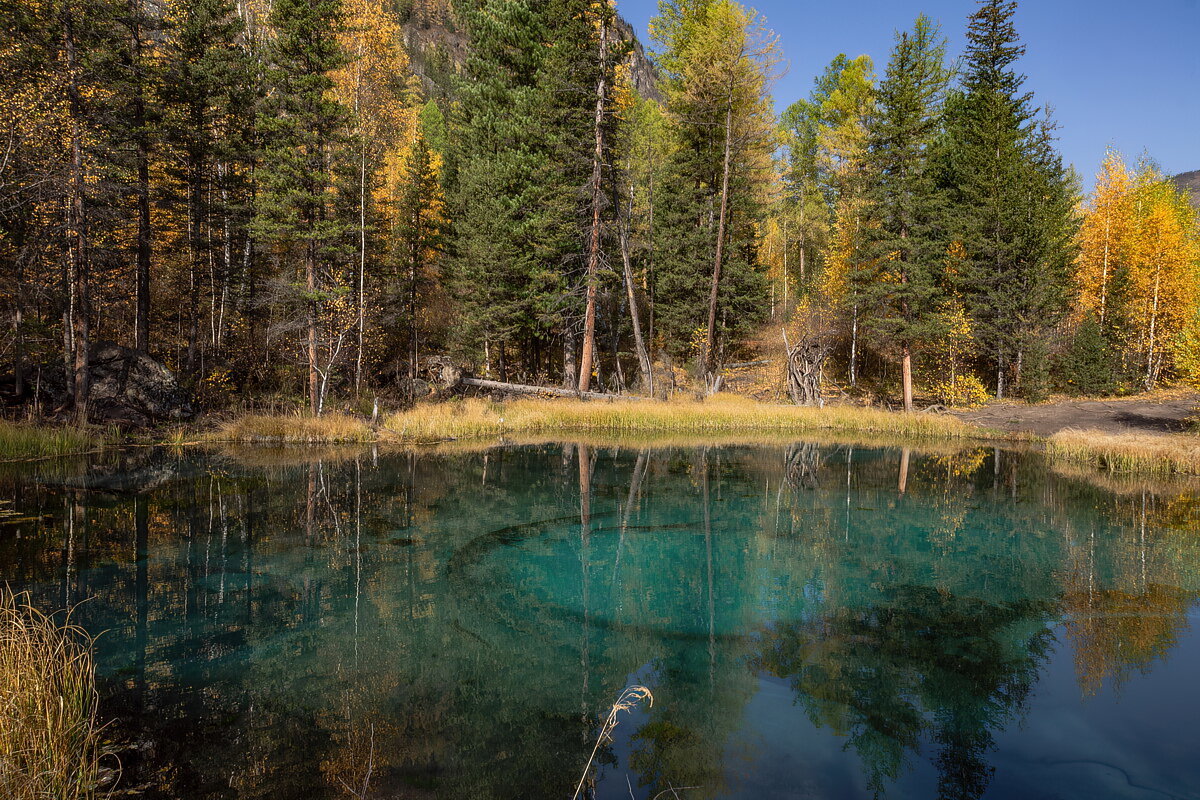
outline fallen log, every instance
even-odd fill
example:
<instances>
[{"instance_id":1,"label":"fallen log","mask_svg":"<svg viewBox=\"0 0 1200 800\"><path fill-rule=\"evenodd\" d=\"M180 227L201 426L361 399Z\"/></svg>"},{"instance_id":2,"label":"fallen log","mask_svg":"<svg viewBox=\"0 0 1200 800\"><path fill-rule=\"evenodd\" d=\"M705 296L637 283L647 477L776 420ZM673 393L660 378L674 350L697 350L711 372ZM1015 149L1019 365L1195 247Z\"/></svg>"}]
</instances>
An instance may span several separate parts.
<instances>
[{"instance_id":1,"label":"fallen log","mask_svg":"<svg viewBox=\"0 0 1200 800\"><path fill-rule=\"evenodd\" d=\"M574 390L560 388L506 383L483 379L464 377L461 381L461 385L514 394L522 394L594 400L605 400L610 401L619 400L642 401L652 399L633 395L619 395L596 392L581 392Z\"/></svg>"},{"instance_id":2,"label":"fallen log","mask_svg":"<svg viewBox=\"0 0 1200 800\"><path fill-rule=\"evenodd\" d=\"M732 370L760 366L765 366L773 364L775 362L769 358L764 360L761 360L745 362L737 362L724 365L724 370Z\"/></svg>"}]
</instances>

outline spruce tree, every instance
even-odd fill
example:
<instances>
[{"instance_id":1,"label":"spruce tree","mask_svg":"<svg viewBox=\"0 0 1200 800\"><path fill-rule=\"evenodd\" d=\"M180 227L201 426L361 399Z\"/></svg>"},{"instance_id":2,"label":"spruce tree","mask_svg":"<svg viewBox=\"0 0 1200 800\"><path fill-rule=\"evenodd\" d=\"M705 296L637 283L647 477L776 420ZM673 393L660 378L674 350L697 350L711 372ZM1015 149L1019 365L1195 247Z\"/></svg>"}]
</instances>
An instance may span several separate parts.
<instances>
[{"instance_id":1,"label":"spruce tree","mask_svg":"<svg viewBox=\"0 0 1200 800\"><path fill-rule=\"evenodd\" d=\"M941 177L954 211L950 235L964 247L967 255L962 287L988 362L995 372L997 396L1004 396L1010 375L1020 381L1021 363L1032 338L1040 337L1063 311L1066 297L1066 268L1069 263L1072 198L1069 178L1053 146L1052 125L1040 118L1031 94L1022 90L1025 79L1014 67L1024 52L1012 20L1017 4L1011 0L981 0L980 8L970 17L961 89L948 102L946 136L940 147Z\"/></svg>"},{"instance_id":2,"label":"spruce tree","mask_svg":"<svg viewBox=\"0 0 1200 800\"><path fill-rule=\"evenodd\" d=\"M452 281L460 310L454 332L460 354L482 363L489 372L494 361L502 379L507 378L509 349L530 338L543 336L556 325L554 299L561 295L562 279L553 257L558 248L547 244L547 188L540 180L550 171L548 135L543 118L546 90L542 82L547 34L541 17L527 0L485 0L464 15L473 45L458 86L459 102L455 107L454 132L449 158L449 202L455 227Z\"/></svg>"},{"instance_id":3,"label":"spruce tree","mask_svg":"<svg viewBox=\"0 0 1200 800\"><path fill-rule=\"evenodd\" d=\"M258 176L261 185L255 229L273 246L286 276L298 269L303 280L290 295L302 308L308 403L313 414L321 413L320 318L323 304L336 293L328 281L349 224L331 214L332 176L343 153L345 110L330 97L331 71L346 61L335 37L342 20L339 0L275 0L270 19L277 35L270 48L267 80L271 88L257 123L265 141Z\"/></svg>"},{"instance_id":4,"label":"spruce tree","mask_svg":"<svg viewBox=\"0 0 1200 800\"><path fill-rule=\"evenodd\" d=\"M855 274L863 310L863 323L883 352L899 352L905 411L913 410L912 350L933 332L943 287L945 192L937 183L930 164L930 151L940 130L942 104L949 79L944 42L936 25L922 14L911 31L899 35L884 78L877 91L876 112L868 124L865 267Z\"/></svg>"}]
</instances>

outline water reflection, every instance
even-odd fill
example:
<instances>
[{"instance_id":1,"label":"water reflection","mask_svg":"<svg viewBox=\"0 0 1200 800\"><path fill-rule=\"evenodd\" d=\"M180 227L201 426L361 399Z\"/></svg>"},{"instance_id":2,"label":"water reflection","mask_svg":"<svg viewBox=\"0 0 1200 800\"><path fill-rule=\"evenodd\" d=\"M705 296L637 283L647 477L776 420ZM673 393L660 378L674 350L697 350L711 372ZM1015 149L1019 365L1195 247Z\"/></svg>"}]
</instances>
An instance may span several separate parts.
<instances>
[{"instance_id":1,"label":"water reflection","mask_svg":"<svg viewBox=\"0 0 1200 800\"><path fill-rule=\"evenodd\" d=\"M1007 734L1060 725L1112 707L1123 686L1155 687L1157 671L1175 654L1200 667L1187 622L1200 590L1195 488L1100 482L1088 473L1057 474L1033 456L981 448L928 451L840 445L621 448L582 443L500 448L478 453L252 452L250 457L148 451L131 458L0 475L0 495L15 511L0 521L0 575L56 607L84 601L79 618L98 632L105 711L125 744L126 783L157 797L478 797L570 797L611 701L634 679L652 686L657 703L623 720L588 784L595 797L651 797L677 789L681 797L1023 796L1020 772L1033 764ZM1039 780L1063 780L1059 796L1089 797L1109 791L1197 796L1200 767L1149 740L1115 752L1077 735L1072 753L1038 755ZM1179 742L1200 741L1200 722L1156 730L1153 718L1137 718L1141 728ZM1072 697L1055 689L1060 664L1076 675ZM1195 707L1198 690L1170 702Z\"/></svg>"}]
</instances>

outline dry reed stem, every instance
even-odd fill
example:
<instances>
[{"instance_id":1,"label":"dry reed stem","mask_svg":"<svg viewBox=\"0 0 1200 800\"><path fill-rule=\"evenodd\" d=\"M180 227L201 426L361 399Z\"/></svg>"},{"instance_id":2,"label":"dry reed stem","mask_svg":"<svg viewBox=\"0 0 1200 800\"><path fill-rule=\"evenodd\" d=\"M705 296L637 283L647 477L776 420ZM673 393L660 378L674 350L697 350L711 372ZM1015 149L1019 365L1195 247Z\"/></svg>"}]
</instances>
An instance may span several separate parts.
<instances>
[{"instance_id":1,"label":"dry reed stem","mask_svg":"<svg viewBox=\"0 0 1200 800\"><path fill-rule=\"evenodd\" d=\"M27 595L17 595L5 587L0 590L0 795L11 800L88 800L96 797L102 786L112 775L100 765L106 752L101 740L91 638L67 617L61 622L31 606Z\"/></svg>"},{"instance_id":2,"label":"dry reed stem","mask_svg":"<svg viewBox=\"0 0 1200 800\"><path fill-rule=\"evenodd\" d=\"M337 443L368 443L376 438L368 422L354 416L338 413L328 413L318 417L300 414L284 415L249 415L237 418L223 425L215 432L203 437L210 442L322 444Z\"/></svg>"},{"instance_id":3,"label":"dry reed stem","mask_svg":"<svg viewBox=\"0 0 1200 800\"><path fill-rule=\"evenodd\" d=\"M625 688L612 707L602 727L573 795L572 800L578 799L589 774L591 766L600 747L611 738L611 733L618 723L618 714L623 711L628 711L644 701L648 701L649 705L653 706L653 696L650 690L644 686L636 685Z\"/></svg>"}]
</instances>

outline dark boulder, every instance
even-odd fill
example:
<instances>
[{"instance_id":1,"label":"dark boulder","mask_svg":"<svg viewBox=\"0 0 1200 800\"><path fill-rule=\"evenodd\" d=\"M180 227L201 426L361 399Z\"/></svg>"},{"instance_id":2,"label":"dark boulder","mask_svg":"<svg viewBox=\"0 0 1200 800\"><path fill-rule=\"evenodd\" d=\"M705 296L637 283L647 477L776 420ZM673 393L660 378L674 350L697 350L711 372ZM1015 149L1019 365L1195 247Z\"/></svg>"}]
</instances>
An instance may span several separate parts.
<instances>
[{"instance_id":1,"label":"dark boulder","mask_svg":"<svg viewBox=\"0 0 1200 800\"><path fill-rule=\"evenodd\" d=\"M161 363L144 352L103 341L92 343L90 355L89 419L94 422L129 427L143 427L157 423L186 420L195 416L196 410L189 394L181 388L174 374ZM44 364L25 369L23 393L9 392L3 399L7 405L36 404L40 410L52 416L69 413L72 399L61 364ZM0 385L0 396L4 395L4 385Z\"/></svg>"},{"instance_id":2,"label":"dark boulder","mask_svg":"<svg viewBox=\"0 0 1200 800\"><path fill-rule=\"evenodd\" d=\"M194 417L196 412L191 396L180 387L175 376L167 367L144 352L108 342L93 343L90 355L91 389L89 395L89 415L93 421L138 427L158 422L181 421Z\"/></svg>"}]
</instances>

